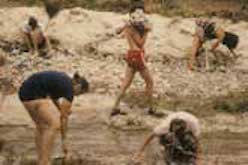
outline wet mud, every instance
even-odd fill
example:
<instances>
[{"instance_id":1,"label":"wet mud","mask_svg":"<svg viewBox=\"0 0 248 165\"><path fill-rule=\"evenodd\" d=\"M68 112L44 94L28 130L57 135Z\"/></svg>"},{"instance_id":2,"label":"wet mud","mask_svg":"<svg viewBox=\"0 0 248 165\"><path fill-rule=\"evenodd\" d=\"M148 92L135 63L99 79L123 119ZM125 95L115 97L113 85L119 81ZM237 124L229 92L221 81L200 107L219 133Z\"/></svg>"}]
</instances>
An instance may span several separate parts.
<instances>
[{"instance_id":1,"label":"wet mud","mask_svg":"<svg viewBox=\"0 0 248 165\"><path fill-rule=\"evenodd\" d=\"M131 159L153 127L159 120L149 116L139 110L132 110L128 116L120 117L113 119L108 119L109 111L109 106L112 100L104 97L94 97L89 95L90 100L86 102L85 98L80 98L74 105L73 110L73 114L70 119L68 138L67 142L69 147L70 153L67 164L72 165L133 165ZM0 128L0 165L36 165L36 154L34 140L34 127L28 116L15 96L10 96L4 107L1 117ZM202 165L246 165L248 162L248 147L247 138L248 132L235 132L225 129L217 131L214 129L208 130L204 128L200 141L201 145L201 151L199 155L199 160ZM163 150L155 139L147 150L144 162L144 165L164 165ZM56 143L53 156L53 165L62 165L62 152L60 146L60 139L58 136ZM141 125L121 125L116 128L116 122L123 120L137 120L140 118L146 119L147 123L152 122L146 125L141 121ZM99 99L106 103L104 104L90 106L90 102ZM215 123L208 122L208 127L215 127ZM204 122L211 119L200 119ZM215 120L213 116L211 120ZM219 116L219 120L222 120Z\"/></svg>"}]
</instances>

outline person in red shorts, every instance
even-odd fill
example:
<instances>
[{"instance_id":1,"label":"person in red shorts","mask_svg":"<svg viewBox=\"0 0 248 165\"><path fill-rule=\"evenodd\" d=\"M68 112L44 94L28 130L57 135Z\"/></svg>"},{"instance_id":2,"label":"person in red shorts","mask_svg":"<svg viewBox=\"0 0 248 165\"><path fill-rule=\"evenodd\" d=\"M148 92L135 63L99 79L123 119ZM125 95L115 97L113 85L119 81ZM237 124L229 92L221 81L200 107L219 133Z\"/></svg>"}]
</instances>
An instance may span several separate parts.
<instances>
[{"instance_id":1,"label":"person in red shorts","mask_svg":"<svg viewBox=\"0 0 248 165\"><path fill-rule=\"evenodd\" d=\"M114 106L112 110L111 116L113 116L117 115L121 113L120 109L118 108L121 100L129 86L130 86L135 75L138 72L144 80L146 84L146 92L148 100L149 106L150 104L149 110L150 115L154 112L152 105L153 84L153 80L148 68L146 66L144 46L146 42L149 32L151 32L151 26L145 16L144 12L144 8L143 4L137 4L132 7L131 8L129 13L130 17L129 21L124 25L121 27L117 29L117 34L123 34L127 40L129 46L129 50L124 58L127 64L125 78L121 86L121 89L119 94L115 102Z\"/></svg>"}]
</instances>

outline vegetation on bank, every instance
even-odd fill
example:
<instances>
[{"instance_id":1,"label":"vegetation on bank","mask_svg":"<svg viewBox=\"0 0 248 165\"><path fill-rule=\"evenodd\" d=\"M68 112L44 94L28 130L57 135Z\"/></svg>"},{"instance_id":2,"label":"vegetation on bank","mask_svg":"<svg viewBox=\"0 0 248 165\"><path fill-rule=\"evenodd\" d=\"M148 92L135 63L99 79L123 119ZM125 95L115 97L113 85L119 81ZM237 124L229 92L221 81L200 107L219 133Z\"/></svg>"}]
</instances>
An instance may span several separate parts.
<instances>
[{"instance_id":1,"label":"vegetation on bank","mask_svg":"<svg viewBox=\"0 0 248 165\"><path fill-rule=\"evenodd\" d=\"M216 16L234 19L234 20L238 20L243 19L248 20L248 0L223 0L219 1L211 0L203 0L205 1L197 0L155 0L152 6L150 5L153 11L161 14L169 16L173 16L177 15L185 17L204 16ZM66 8L77 7L81 7L89 9L104 11L127 12L130 5L134 0L65 0L62 5ZM42 5L42 0L1 0L0 6L27 6Z\"/></svg>"}]
</instances>

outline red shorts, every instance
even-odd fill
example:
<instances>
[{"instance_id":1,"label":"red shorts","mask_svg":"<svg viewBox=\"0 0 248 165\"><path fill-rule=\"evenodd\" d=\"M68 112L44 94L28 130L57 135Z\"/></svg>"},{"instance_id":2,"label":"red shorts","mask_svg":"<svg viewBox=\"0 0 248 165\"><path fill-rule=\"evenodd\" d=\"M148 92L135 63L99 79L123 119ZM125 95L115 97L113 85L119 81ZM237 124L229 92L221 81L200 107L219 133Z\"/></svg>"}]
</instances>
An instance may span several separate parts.
<instances>
[{"instance_id":1,"label":"red shorts","mask_svg":"<svg viewBox=\"0 0 248 165\"><path fill-rule=\"evenodd\" d=\"M128 51L128 52L125 57L125 59L127 63L130 67L135 69L136 70L143 70L145 69L145 65L144 52L143 50L132 50Z\"/></svg>"}]
</instances>

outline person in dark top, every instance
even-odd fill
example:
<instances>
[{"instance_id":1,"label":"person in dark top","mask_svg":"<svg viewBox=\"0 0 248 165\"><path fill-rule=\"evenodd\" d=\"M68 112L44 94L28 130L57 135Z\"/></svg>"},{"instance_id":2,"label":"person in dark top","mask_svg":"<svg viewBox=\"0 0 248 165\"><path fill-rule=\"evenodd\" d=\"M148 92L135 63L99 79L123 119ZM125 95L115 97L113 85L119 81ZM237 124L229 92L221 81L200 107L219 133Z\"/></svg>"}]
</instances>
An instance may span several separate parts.
<instances>
[{"instance_id":1,"label":"person in dark top","mask_svg":"<svg viewBox=\"0 0 248 165\"><path fill-rule=\"evenodd\" d=\"M239 42L239 38L236 34L229 32L226 31L222 28L218 26L217 25L216 23L208 20L198 19L195 21L196 27L196 28L194 36L192 49L190 59L188 65L188 66L190 70L193 70L195 65L196 60L196 56L198 55L200 48L202 48L202 45L207 41L214 40L215 38L216 42L212 45L212 47L210 51L214 51L219 45L221 43L226 46L234 57L237 57L236 52L235 54L234 50L237 46Z\"/></svg>"},{"instance_id":2,"label":"person in dark top","mask_svg":"<svg viewBox=\"0 0 248 165\"><path fill-rule=\"evenodd\" d=\"M60 129L62 136L63 150L66 157L67 151L64 141L66 137L66 131L68 120L68 118L71 113L71 108L74 96L82 94L88 91L89 87L89 84L86 79L82 77L77 73L74 74L73 78L71 78L63 72L51 71L46 71L42 72L39 72L32 75L24 81L19 90L19 97L25 108L28 112L34 122L36 126L36 142L38 154L38 165L50 165L50 154L51 154L55 137Z\"/></svg>"}]
</instances>

